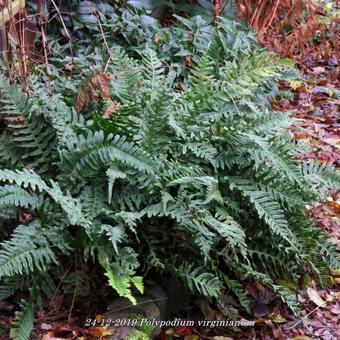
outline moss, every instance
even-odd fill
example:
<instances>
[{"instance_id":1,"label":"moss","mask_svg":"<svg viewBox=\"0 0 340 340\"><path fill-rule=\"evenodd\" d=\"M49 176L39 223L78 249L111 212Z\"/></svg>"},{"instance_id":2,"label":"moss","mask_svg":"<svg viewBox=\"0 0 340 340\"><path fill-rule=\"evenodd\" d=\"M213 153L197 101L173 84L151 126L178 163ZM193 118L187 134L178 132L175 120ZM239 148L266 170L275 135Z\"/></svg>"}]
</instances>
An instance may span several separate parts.
<instances>
[{"instance_id":1,"label":"moss","mask_svg":"<svg viewBox=\"0 0 340 340\"><path fill-rule=\"evenodd\" d=\"M135 328L146 335L151 339L154 332L154 327L150 325L145 324L141 325L138 322L137 325ZM141 315L137 314L135 315L131 315L130 317L139 321L139 322L142 321L145 317Z\"/></svg>"},{"instance_id":2,"label":"moss","mask_svg":"<svg viewBox=\"0 0 340 340\"><path fill-rule=\"evenodd\" d=\"M127 340L151 340L151 337L143 332L141 331L136 330L136 331L127 338Z\"/></svg>"}]
</instances>

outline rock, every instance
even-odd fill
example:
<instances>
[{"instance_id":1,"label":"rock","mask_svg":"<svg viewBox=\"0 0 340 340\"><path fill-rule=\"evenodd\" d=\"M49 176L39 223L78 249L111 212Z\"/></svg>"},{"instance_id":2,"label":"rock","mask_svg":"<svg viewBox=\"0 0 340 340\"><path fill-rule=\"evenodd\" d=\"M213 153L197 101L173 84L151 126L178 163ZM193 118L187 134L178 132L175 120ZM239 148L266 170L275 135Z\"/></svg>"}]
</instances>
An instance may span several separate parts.
<instances>
[{"instance_id":1,"label":"rock","mask_svg":"<svg viewBox=\"0 0 340 340\"><path fill-rule=\"evenodd\" d=\"M111 340L125 340L129 338L131 336L136 332L136 329L132 327L118 327L114 329L116 330L115 331L113 337L111 337Z\"/></svg>"},{"instance_id":2,"label":"rock","mask_svg":"<svg viewBox=\"0 0 340 340\"><path fill-rule=\"evenodd\" d=\"M131 336L131 328L135 331L144 329L141 325L141 319L147 319L154 322L154 323L161 320L161 314L159 309L157 305L149 298L145 296L141 297L136 297L137 305L132 305L130 301L126 299L122 298L118 298L113 301L109 304L107 313L105 313L106 319L112 320L112 325L116 328L118 333L121 332L125 334L125 336L128 332ZM158 335L160 332L160 328L155 326L153 330L153 335ZM119 335L114 335L117 336L117 340ZM124 339L129 339L125 337Z\"/></svg>"},{"instance_id":3,"label":"rock","mask_svg":"<svg viewBox=\"0 0 340 340\"><path fill-rule=\"evenodd\" d=\"M165 291L162 287L156 284L152 284L154 285L146 286L145 289L145 296L149 298L156 304L159 309L160 313L160 319L162 320L167 317L168 313L167 312L168 296Z\"/></svg>"},{"instance_id":4,"label":"rock","mask_svg":"<svg viewBox=\"0 0 340 340\"><path fill-rule=\"evenodd\" d=\"M161 284L165 291L168 297L166 308L166 317L169 317L175 314L186 308L189 303L192 296L191 292L183 283L179 278L171 277L161 277Z\"/></svg>"},{"instance_id":5,"label":"rock","mask_svg":"<svg viewBox=\"0 0 340 340\"><path fill-rule=\"evenodd\" d=\"M118 298L108 305L108 311L106 314L107 318L114 320L121 319L125 319L123 318L130 319L134 316L139 315L151 320L153 319L160 320L160 311L156 304L149 298L144 296L140 297L136 297L136 301L137 301L136 305L132 305L130 301L126 299L122 298Z\"/></svg>"}]
</instances>

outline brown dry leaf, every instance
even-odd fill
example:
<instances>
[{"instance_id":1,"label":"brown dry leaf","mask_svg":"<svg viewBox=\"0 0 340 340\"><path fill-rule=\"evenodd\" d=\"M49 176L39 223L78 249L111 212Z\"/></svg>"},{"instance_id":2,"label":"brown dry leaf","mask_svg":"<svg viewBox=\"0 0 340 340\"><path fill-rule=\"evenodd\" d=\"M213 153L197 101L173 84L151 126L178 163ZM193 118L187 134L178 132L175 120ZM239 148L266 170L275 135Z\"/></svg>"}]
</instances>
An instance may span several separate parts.
<instances>
[{"instance_id":1,"label":"brown dry leaf","mask_svg":"<svg viewBox=\"0 0 340 340\"><path fill-rule=\"evenodd\" d=\"M273 318L273 322L278 323L283 323L288 322L286 321L288 320L281 315L279 314L274 317L276 318Z\"/></svg>"},{"instance_id":2,"label":"brown dry leaf","mask_svg":"<svg viewBox=\"0 0 340 340\"><path fill-rule=\"evenodd\" d=\"M108 119L112 113L116 112L117 110L121 108L121 103L116 103L112 102L111 104L106 110L103 115L104 120L105 119Z\"/></svg>"},{"instance_id":3,"label":"brown dry leaf","mask_svg":"<svg viewBox=\"0 0 340 340\"><path fill-rule=\"evenodd\" d=\"M49 332L45 334L44 334L41 339L42 340L64 340L67 338L63 338L55 337L53 332Z\"/></svg>"},{"instance_id":4,"label":"brown dry leaf","mask_svg":"<svg viewBox=\"0 0 340 340\"><path fill-rule=\"evenodd\" d=\"M315 289L308 287L307 288L307 293L310 300L315 304L320 307L323 307L325 305L325 301L321 298L319 294Z\"/></svg>"},{"instance_id":5,"label":"brown dry leaf","mask_svg":"<svg viewBox=\"0 0 340 340\"><path fill-rule=\"evenodd\" d=\"M51 324L43 323L40 325L40 329L45 330L51 330L53 327Z\"/></svg>"},{"instance_id":6,"label":"brown dry leaf","mask_svg":"<svg viewBox=\"0 0 340 340\"><path fill-rule=\"evenodd\" d=\"M340 202L336 201L331 201L327 203L327 207L334 211L334 212L336 215L340 214Z\"/></svg>"},{"instance_id":7,"label":"brown dry leaf","mask_svg":"<svg viewBox=\"0 0 340 340\"><path fill-rule=\"evenodd\" d=\"M85 90L83 89L79 89L79 91L78 91L75 103L75 108L77 112L80 112L88 103L89 99Z\"/></svg>"},{"instance_id":8,"label":"brown dry leaf","mask_svg":"<svg viewBox=\"0 0 340 340\"><path fill-rule=\"evenodd\" d=\"M190 55L186 55L188 56L185 56L185 63L186 67L191 68L192 68L193 64L192 61L192 57Z\"/></svg>"},{"instance_id":9,"label":"brown dry leaf","mask_svg":"<svg viewBox=\"0 0 340 340\"><path fill-rule=\"evenodd\" d=\"M313 339L307 336L305 336L299 335L301 336L297 336L293 337L293 340L311 340Z\"/></svg>"},{"instance_id":10,"label":"brown dry leaf","mask_svg":"<svg viewBox=\"0 0 340 340\"><path fill-rule=\"evenodd\" d=\"M183 340L198 340L200 339L198 335L186 335Z\"/></svg>"},{"instance_id":11,"label":"brown dry leaf","mask_svg":"<svg viewBox=\"0 0 340 340\"><path fill-rule=\"evenodd\" d=\"M90 93L92 101L97 102L99 97L99 96L95 89L91 84L90 86Z\"/></svg>"},{"instance_id":12,"label":"brown dry leaf","mask_svg":"<svg viewBox=\"0 0 340 340\"><path fill-rule=\"evenodd\" d=\"M101 320L105 319L105 315L103 314L99 314L97 315L96 315L95 319L98 321L103 321Z\"/></svg>"},{"instance_id":13,"label":"brown dry leaf","mask_svg":"<svg viewBox=\"0 0 340 340\"><path fill-rule=\"evenodd\" d=\"M332 271L333 276L337 276L335 277L340 276L340 269L336 269Z\"/></svg>"},{"instance_id":14,"label":"brown dry leaf","mask_svg":"<svg viewBox=\"0 0 340 340\"><path fill-rule=\"evenodd\" d=\"M290 80L289 82L288 80L288 85L291 89L296 90L302 87L305 84L301 81L297 80Z\"/></svg>"},{"instance_id":15,"label":"brown dry leaf","mask_svg":"<svg viewBox=\"0 0 340 340\"><path fill-rule=\"evenodd\" d=\"M111 79L110 76L105 73L100 73L93 77L91 80L92 85L98 89L99 89L101 95L103 99L109 99L110 96L109 83Z\"/></svg>"},{"instance_id":16,"label":"brown dry leaf","mask_svg":"<svg viewBox=\"0 0 340 340\"><path fill-rule=\"evenodd\" d=\"M109 336L113 335L113 329L110 329L106 327L89 327L88 331L90 335L91 335L94 337L103 338L101 337Z\"/></svg>"}]
</instances>

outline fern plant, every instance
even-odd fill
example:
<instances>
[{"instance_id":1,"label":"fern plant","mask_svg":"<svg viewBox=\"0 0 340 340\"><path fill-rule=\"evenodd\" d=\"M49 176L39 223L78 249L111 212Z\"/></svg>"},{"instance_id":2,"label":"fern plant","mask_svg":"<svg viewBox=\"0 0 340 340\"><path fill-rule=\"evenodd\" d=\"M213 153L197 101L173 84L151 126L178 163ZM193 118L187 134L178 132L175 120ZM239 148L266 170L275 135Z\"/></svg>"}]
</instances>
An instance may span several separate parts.
<instances>
[{"instance_id":1,"label":"fern plant","mask_svg":"<svg viewBox=\"0 0 340 340\"><path fill-rule=\"evenodd\" d=\"M154 271L177 276L195 293L222 302L223 287L231 290L245 310L249 312L249 300L239 280L241 275L259 281L273 290L297 313L298 308L293 294L277 280L288 278L297 283L307 270L317 276L322 284L327 284L328 269L337 265L335 246L304 214L304 204L323 197L327 189L339 186L339 175L331 168L292 161L296 146L285 130L292 121L288 114L272 112L267 100L273 95L271 84L288 74L282 61L255 46L252 37L231 49L227 33L234 24L222 19L217 27L209 26L209 30L198 29L192 46L195 50L194 65L181 74L176 67L164 63L150 46L138 52L138 57L131 58L119 48L112 48L109 60L101 60L108 74L109 98L99 98L77 114L73 106L77 85L84 81L80 76L70 80L57 73L54 80L47 83L43 70L38 68L31 78L31 95L23 94L15 84L11 84L2 76L0 84L2 94L1 119L4 126L0 154L0 205L12 213L1 215L2 222L29 213L29 221L18 223L10 238L2 242L0 253L0 297L7 297L19 289L28 289L29 297L14 323L13 338L24 339L32 326L33 306L41 302L41 295L50 296L57 281L57 273L65 272L66 261L72 253L86 263L96 260L109 284L120 295L135 303L134 293L143 293L143 274ZM73 272L67 275L64 290L77 289L79 297L87 293L89 280L76 264ZM98 69L98 58L88 57L89 69ZM104 114L111 103L119 103L109 115ZM195 17L192 22L182 21L189 26L201 21ZM183 78L182 86L178 86L179 76Z\"/></svg>"}]
</instances>

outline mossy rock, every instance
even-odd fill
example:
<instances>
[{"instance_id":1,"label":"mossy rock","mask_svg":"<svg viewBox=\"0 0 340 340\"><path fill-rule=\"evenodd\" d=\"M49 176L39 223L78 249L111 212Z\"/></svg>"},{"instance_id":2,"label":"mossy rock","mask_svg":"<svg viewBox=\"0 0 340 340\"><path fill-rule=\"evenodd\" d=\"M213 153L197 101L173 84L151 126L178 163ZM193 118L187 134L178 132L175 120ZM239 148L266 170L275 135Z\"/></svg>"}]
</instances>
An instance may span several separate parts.
<instances>
[{"instance_id":1,"label":"mossy rock","mask_svg":"<svg viewBox=\"0 0 340 340\"><path fill-rule=\"evenodd\" d=\"M127 337L127 340L151 340L152 338L146 334L141 331L136 330L134 333Z\"/></svg>"}]
</instances>

